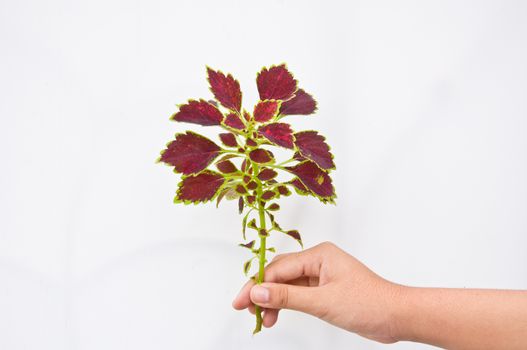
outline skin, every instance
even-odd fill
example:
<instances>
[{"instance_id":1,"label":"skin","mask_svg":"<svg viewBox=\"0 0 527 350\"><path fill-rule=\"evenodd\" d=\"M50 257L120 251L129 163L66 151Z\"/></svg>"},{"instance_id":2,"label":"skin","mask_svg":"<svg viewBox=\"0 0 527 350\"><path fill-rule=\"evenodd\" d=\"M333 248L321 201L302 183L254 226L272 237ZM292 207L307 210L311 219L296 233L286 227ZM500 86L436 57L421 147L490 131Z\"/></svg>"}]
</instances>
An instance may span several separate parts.
<instances>
[{"instance_id":1,"label":"skin","mask_svg":"<svg viewBox=\"0 0 527 350\"><path fill-rule=\"evenodd\" d=\"M266 267L264 283L257 285L251 280L246 283L233 301L233 307L238 310L248 309L253 314L255 303L264 309L263 325L270 328L276 323L280 309L290 309L310 314L338 327L382 343L394 343L400 341L413 341L451 349L527 349L527 291L475 289L419 288L405 286L388 281L376 274L359 261L332 243L326 242L300 252L277 255Z\"/></svg>"}]
</instances>

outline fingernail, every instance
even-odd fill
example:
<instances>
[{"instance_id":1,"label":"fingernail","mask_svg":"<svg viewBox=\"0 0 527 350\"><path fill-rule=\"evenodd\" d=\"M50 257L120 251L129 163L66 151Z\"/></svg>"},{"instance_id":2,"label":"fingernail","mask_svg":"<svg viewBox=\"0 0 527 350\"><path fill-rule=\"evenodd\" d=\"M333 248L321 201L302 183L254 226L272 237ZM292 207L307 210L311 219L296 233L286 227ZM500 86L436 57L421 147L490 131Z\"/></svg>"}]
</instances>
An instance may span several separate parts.
<instances>
[{"instance_id":1,"label":"fingernail","mask_svg":"<svg viewBox=\"0 0 527 350\"><path fill-rule=\"evenodd\" d=\"M265 303L269 301L269 291L267 288L260 286L254 286L251 291L252 296L254 302Z\"/></svg>"}]
</instances>

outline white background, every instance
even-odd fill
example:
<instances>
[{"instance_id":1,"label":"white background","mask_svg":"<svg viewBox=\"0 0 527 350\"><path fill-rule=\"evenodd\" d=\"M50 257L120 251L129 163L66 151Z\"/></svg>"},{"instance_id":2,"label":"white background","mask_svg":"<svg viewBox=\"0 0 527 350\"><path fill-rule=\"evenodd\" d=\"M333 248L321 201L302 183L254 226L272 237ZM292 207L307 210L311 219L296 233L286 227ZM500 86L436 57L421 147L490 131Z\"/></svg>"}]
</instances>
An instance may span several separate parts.
<instances>
[{"instance_id":1,"label":"white background","mask_svg":"<svg viewBox=\"0 0 527 350\"><path fill-rule=\"evenodd\" d=\"M153 162L173 135L189 128L213 137L214 129L169 122L168 117L189 98L211 98L205 78L205 65L231 73L240 80L248 110L256 100L255 74L261 67L285 61L302 86L319 101L318 115L289 117L297 129L318 129L332 146L337 166L333 179L338 193L337 206L325 206L314 199L294 196L282 201L281 225L301 230L307 247L330 239L385 277L400 283L419 286L527 288L527 64L527 4L521 1L199 1L4 1L0 2L0 349L353 349L427 349L431 347L408 343L386 346L365 340L306 315L283 311L277 325L252 338L254 316L231 309L231 301L244 281L241 265L249 254L235 245L241 241L240 218L232 201L215 210L214 205L184 206L171 204L178 178L168 167ZM294 240L277 236L272 242L280 252L299 250Z\"/></svg>"}]
</instances>

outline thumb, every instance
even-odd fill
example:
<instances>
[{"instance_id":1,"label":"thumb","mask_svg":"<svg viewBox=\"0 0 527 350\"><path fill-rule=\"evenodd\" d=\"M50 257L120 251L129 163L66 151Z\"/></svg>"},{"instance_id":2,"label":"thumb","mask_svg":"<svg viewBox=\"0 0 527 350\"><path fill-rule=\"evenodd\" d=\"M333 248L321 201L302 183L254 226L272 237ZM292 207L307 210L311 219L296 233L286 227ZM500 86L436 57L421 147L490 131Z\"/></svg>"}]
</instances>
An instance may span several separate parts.
<instances>
[{"instance_id":1,"label":"thumb","mask_svg":"<svg viewBox=\"0 0 527 350\"><path fill-rule=\"evenodd\" d=\"M319 287L310 287L293 285L276 283L265 282L261 284L253 286L250 292L250 298L253 303L265 308L278 309L289 309L304 312L320 318L323 313L323 306L320 302L325 298L320 298L320 292Z\"/></svg>"}]
</instances>

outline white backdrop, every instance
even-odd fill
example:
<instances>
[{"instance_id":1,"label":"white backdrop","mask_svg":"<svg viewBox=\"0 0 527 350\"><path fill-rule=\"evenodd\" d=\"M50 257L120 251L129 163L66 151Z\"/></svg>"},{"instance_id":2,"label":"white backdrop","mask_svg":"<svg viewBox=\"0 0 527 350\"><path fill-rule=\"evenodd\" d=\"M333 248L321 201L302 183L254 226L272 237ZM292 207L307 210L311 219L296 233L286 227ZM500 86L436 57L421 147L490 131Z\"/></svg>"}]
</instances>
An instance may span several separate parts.
<instances>
[{"instance_id":1,"label":"white backdrop","mask_svg":"<svg viewBox=\"0 0 527 350\"><path fill-rule=\"evenodd\" d=\"M368 341L305 315L283 311L277 325L252 338L254 316L231 309L231 301L244 281L241 265L248 253L235 245L242 239L235 202L216 209L213 205L187 206L171 204L178 178L168 167L153 163L167 141L187 127L211 135L215 130L169 122L168 117L188 98L211 97L205 77L205 64L234 74L242 85L245 106L250 109L256 98L255 76L260 67L286 61L302 86L319 100L319 112L313 117L290 117L297 129L316 128L326 136L335 154L337 206L324 206L314 199L287 198L279 215L284 226L299 228L308 247L329 239L349 251L381 275L396 282L419 286L527 288L527 101L527 3L520 1L246 1L65 1L0 1L0 214L0 349L321 349L427 349L432 347L408 343L387 346ZM280 252L297 250L296 242L280 237L272 241Z\"/></svg>"}]
</instances>

